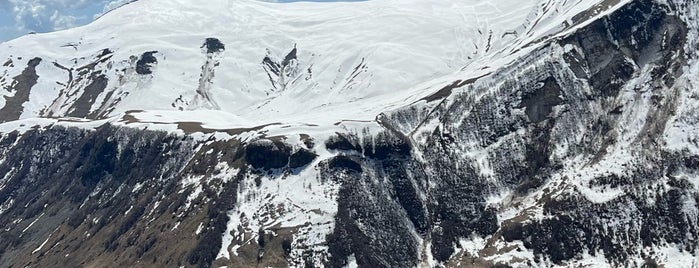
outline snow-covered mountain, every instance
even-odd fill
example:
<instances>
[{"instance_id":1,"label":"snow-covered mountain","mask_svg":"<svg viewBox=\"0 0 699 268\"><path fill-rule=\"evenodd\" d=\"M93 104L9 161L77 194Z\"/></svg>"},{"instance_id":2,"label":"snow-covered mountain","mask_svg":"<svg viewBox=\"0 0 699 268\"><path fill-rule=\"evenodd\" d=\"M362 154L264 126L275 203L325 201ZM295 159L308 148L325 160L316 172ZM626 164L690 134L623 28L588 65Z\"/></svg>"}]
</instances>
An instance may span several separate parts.
<instances>
[{"instance_id":1,"label":"snow-covered mountain","mask_svg":"<svg viewBox=\"0 0 699 268\"><path fill-rule=\"evenodd\" d=\"M438 0L380 0L328 3L276 3L248 0L227 1L138 0L110 12L89 25L54 33L29 35L0 44L0 227L0 266L112 266L345 267L639 266L696 267L699 254L699 94L698 87L699 3L695 0Z\"/></svg>"},{"instance_id":2,"label":"snow-covered mountain","mask_svg":"<svg viewBox=\"0 0 699 268\"><path fill-rule=\"evenodd\" d=\"M6 64L3 87L7 87L1 105L13 110L3 121L41 117L71 117L99 119L121 116L128 112L138 119L153 122L155 113L176 121L181 115L160 114L172 111L221 111L227 126L236 127L281 123L331 124L344 120L372 120L380 112L405 106L429 96L456 79L476 78L492 72L535 47L543 45L542 41L587 18L578 18L585 12L604 13L593 0L580 3L525 1L371 1L359 3L306 3L282 4L257 1L211 1L203 6L188 1L148 0L129 4L87 26L55 33L27 36L2 44L0 58ZM12 88L13 78L27 69L27 61L34 58L42 59L32 68L39 77L22 88ZM207 117L192 113L194 117Z\"/></svg>"}]
</instances>

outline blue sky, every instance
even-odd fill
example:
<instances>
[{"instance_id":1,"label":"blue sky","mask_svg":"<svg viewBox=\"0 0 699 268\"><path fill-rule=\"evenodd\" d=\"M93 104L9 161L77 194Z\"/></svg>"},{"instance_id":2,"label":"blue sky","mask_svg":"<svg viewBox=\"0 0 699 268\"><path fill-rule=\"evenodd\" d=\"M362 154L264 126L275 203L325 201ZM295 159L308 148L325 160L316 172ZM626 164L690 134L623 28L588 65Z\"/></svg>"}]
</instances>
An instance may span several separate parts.
<instances>
[{"instance_id":1,"label":"blue sky","mask_svg":"<svg viewBox=\"0 0 699 268\"><path fill-rule=\"evenodd\" d=\"M47 32L69 28L89 23L96 17L104 12L119 6L130 0L0 0L0 41L4 41L9 40L30 32Z\"/></svg>"},{"instance_id":2,"label":"blue sky","mask_svg":"<svg viewBox=\"0 0 699 268\"><path fill-rule=\"evenodd\" d=\"M131 0L0 0L0 42L10 40L30 32L47 32L64 29L86 24L92 21L98 16ZM325 2L333 2L342 0L306 0L304 1ZM279 0L279 2L296 2L300 0ZM347 1L358 1L356 0L344 0Z\"/></svg>"}]
</instances>

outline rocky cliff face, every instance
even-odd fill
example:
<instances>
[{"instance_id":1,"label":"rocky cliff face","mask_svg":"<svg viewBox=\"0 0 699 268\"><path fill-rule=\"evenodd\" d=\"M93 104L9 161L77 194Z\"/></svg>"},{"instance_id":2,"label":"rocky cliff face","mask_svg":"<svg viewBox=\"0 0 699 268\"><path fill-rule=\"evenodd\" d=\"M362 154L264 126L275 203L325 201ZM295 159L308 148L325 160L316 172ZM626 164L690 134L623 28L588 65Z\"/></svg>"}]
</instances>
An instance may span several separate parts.
<instances>
[{"instance_id":1,"label":"rocky cliff face","mask_svg":"<svg viewBox=\"0 0 699 268\"><path fill-rule=\"evenodd\" d=\"M274 128L275 124L249 128L218 129L199 122L147 122L128 114L111 121L82 121L74 118L37 121L16 121L41 59L31 60L8 90L17 92L6 100L0 116L5 123L0 137L0 267L196 266L201 267L503 267L569 266L694 267L699 253L699 92L696 87L699 75L699 3L691 0L604 1L566 21L558 31L504 52L519 56L485 74L459 73L430 95L406 105L385 110L370 122L343 121L328 129L312 125ZM202 49L208 57L198 84L199 106L224 105L211 99L211 79L227 48L218 39L208 39ZM288 78L301 77L296 48L280 63L268 57L261 63L276 90L294 90ZM101 80L94 72L83 83L81 98L92 100L90 88ZM134 67L149 71L159 63L145 53ZM74 117L89 118L95 109L74 107ZM148 129L170 124L172 131ZM78 96L66 92L66 100Z\"/></svg>"}]
</instances>

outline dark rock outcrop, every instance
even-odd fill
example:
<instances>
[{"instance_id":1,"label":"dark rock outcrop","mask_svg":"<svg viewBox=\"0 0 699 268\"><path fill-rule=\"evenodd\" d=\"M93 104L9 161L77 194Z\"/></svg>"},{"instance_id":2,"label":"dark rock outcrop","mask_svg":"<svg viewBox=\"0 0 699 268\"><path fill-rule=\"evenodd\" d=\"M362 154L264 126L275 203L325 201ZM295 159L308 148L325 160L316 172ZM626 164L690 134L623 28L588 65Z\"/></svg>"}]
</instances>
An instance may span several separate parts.
<instances>
[{"instance_id":1,"label":"dark rock outcrop","mask_svg":"<svg viewBox=\"0 0 699 268\"><path fill-rule=\"evenodd\" d=\"M292 154L291 155L289 159L289 167L293 169L299 168L305 166L309 164L315 159L316 159L318 155L308 150L302 148Z\"/></svg>"},{"instance_id":2,"label":"dark rock outcrop","mask_svg":"<svg viewBox=\"0 0 699 268\"><path fill-rule=\"evenodd\" d=\"M202 46L202 48L206 48L206 53L214 53L221 52L225 51L225 46L219 39L215 38L207 38Z\"/></svg>"},{"instance_id":3,"label":"dark rock outcrop","mask_svg":"<svg viewBox=\"0 0 699 268\"><path fill-rule=\"evenodd\" d=\"M24 109L23 104L29 100L29 96L32 87L36 84L39 77L36 72L36 67L41 63L42 59L40 58L34 58L28 61L27 66L21 74L13 78L14 82L11 87L6 89L7 90L15 94L11 97L5 96L5 105L0 110L0 123L11 121L19 119Z\"/></svg>"},{"instance_id":4,"label":"dark rock outcrop","mask_svg":"<svg viewBox=\"0 0 699 268\"><path fill-rule=\"evenodd\" d=\"M285 168L289 163L289 158L291 155L291 148L283 142L275 141L265 139L261 139L250 143L246 146L245 158L250 165L255 168L267 170Z\"/></svg>"},{"instance_id":5,"label":"dark rock outcrop","mask_svg":"<svg viewBox=\"0 0 699 268\"><path fill-rule=\"evenodd\" d=\"M157 59L154 55L159 52L155 51L150 51L148 52L144 52L138 60L136 64L136 72L141 75L146 75L151 74L153 73L152 69L154 64L157 64Z\"/></svg>"}]
</instances>

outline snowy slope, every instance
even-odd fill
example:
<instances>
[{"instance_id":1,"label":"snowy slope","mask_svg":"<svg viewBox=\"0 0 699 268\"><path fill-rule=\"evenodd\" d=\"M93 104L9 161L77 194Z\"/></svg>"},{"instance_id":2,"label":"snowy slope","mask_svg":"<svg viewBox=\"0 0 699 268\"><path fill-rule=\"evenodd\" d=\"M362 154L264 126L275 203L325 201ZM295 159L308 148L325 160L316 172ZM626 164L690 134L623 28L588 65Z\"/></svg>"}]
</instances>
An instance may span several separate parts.
<instances>
[{"instance_id":1,"label":"snowy slope","mask_svg":"<svg viewBox=\"0 0 699 268\"><path fill-rule=\"evenodd\" d=\"M452 82L455 71L460 79L478 77L488 73L550 36L581 23L581 14L610 12L613 7L597 11L597 1L434 1L399 1L383 0L349 3L269 3L249 0L237 1L210 1L202 5L186 1L142 0L117 9L87 26L54 33L27 36L1 44L0 59L12 61L13 68L2 67L5 87L26 67L25 61L35 57L43 59L37 67L38 81L32 88L20 118L73 116L96 119L117 116L132 110L219 110L231 114L228 122L250 126L274 123L299 123L327 125L344 120L371 120L382 111L403 106L430 95ZM208 38L217 38L222 45L213 52L202 46ZM154 56L157 63L138 65L148 55ZM605 5L618 5L617 1L605 1ZM6 96L12 96L12 92L2 92Z\"/></svg>"}]
</instances>

